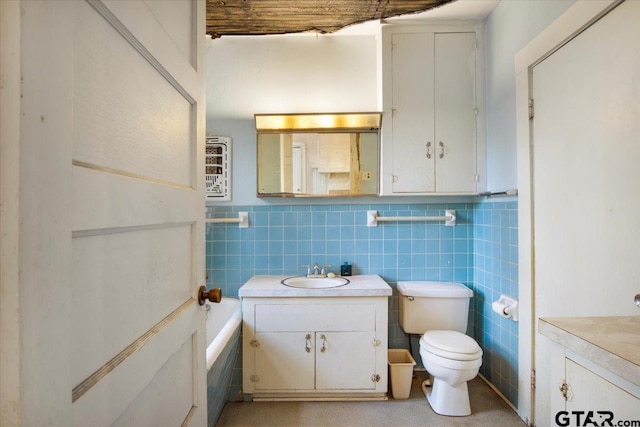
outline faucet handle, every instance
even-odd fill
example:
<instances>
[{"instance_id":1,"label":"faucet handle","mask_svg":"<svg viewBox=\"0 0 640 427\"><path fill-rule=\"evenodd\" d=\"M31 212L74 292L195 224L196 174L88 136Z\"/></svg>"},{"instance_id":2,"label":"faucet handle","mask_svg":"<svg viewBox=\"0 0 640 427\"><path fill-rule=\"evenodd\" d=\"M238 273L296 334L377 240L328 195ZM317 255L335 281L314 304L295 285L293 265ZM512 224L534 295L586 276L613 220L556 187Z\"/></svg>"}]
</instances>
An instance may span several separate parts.
<instances>
[{"instance_id":1,"label":"faucet handle","mask_svg":"<svg viewBox=\"0 0 640 427\"><path fill-rule=\"evenodd\" d=\"M332 266L329 264L323 264L321 272L322 275L326 275L326 268L330 268Z\"/></svg>"},{"instance_id":2,"label":"faucet handle","mask_svg":"<svg viewBox=\"0 0 640 427\"><path fill-rule=\"evenodd\" d=\"M306 268L307 270L307 275L308 277L311 273L310 269L310 265L308 264L306 265L301 265L300 268Z\"/></svg>"}]
</instances>

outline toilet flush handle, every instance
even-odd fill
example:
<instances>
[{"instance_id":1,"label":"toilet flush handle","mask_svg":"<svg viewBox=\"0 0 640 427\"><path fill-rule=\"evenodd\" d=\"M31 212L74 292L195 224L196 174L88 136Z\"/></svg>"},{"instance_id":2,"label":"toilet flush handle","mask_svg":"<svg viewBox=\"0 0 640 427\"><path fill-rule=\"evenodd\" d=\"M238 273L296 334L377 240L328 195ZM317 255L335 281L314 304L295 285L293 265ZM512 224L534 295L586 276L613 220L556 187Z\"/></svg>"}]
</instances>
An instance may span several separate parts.
<instances>
[{"instance_id":1,"label":"toilet flush handle","mask_svg":"<svg viewBox=\"0 0 640 427\"><path fill-rule=\"evenodd\" d=\"M406 296L406 298L410 301L414 301L415 298L412 296Z\"/></svg>"},{"instance_id":2,"label":"toilet flush handle","mask_svg":"<svg viewBox=\"0 0 640 427\"><path fill-rule=\"evenodd\" d=\"M204 305L206 300L216 303L220 303L222 297L220 288L216 288L206 291L205 286L200 286L198 293L198 301L199 305Z\"/></svg>"}]
</instances>

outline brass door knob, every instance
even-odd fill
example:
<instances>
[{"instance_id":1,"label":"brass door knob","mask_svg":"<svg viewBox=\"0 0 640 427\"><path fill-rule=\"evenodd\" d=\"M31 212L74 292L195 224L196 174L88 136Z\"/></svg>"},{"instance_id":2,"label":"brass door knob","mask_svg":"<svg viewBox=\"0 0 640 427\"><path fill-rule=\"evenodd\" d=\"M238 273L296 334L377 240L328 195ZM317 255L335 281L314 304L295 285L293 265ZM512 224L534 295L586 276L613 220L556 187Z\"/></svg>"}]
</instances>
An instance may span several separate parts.
<instances>
[{"instance_id":1,"label":"brass door knob","mask_svg":"<svg viewBox=\"0 0 640 427\"><path fill-rule=\"evenodd\" d=\"M204 305L206 300L216 303L220 303L222 296L220 288L216 288L206 291L205 286L200 286L198 293L198 301L199 305Z\"/></svg>"}]
</instances>

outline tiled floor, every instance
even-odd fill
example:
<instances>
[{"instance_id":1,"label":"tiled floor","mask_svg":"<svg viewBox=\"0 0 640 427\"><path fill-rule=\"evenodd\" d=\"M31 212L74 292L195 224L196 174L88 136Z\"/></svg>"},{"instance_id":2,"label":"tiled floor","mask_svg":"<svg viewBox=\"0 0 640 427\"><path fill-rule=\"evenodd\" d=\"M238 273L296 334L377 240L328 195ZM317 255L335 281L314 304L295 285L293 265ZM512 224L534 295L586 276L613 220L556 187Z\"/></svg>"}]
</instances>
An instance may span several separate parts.
<instances>
[{"instance_id":1,"label":"tiled floor","mask_svg":"<svg viewBox=\"0 0 640 427\"><path fill-rule=\"evenodd\" d=\"M467 417L448 417L435 414L431 409L420 388L421 381L426 377L426 373L419 373L413 378L410 399L369 402L257 402L227 403L216 426L352 426L428 426L439 427L443 426L488 427L526 427L526 425L510 407L479 377L469 383L472 416Z\"/></svg>"}]
</instances>

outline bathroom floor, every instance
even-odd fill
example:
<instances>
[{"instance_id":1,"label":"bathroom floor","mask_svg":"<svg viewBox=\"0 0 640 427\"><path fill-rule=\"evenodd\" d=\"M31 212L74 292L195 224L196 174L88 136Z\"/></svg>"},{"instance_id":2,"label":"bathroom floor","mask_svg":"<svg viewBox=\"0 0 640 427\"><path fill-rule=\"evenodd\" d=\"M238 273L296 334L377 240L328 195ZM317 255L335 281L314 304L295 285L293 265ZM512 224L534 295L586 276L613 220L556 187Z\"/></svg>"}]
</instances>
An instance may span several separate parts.
<instances>
[{"instance_id":1,"label":"bathroom floor","mask_svg":"<svg viewBox=\"0 0 640 427\"><path fill-rule=\"evenodd\" d=\"M510 407L482 380L478 377L469 382L469 387L472 415L468 417L448 417L435 414L431 409L420 387L427 374L423 372L417 372L413 379L410 399L367 402L233 402L227 403L216 426L354 426L425 426L436 427L440 426L509 427L525 427L526 425Z\"/></svg>"}]
</instances>

